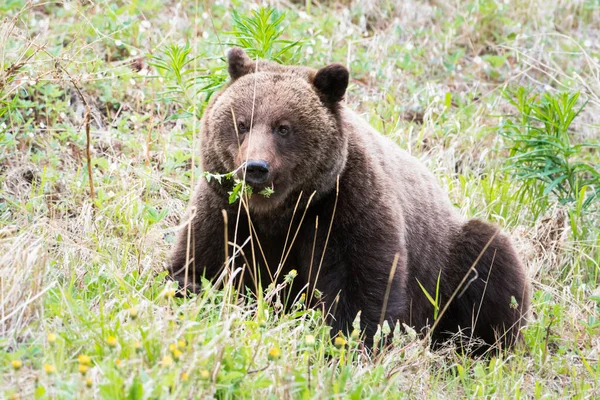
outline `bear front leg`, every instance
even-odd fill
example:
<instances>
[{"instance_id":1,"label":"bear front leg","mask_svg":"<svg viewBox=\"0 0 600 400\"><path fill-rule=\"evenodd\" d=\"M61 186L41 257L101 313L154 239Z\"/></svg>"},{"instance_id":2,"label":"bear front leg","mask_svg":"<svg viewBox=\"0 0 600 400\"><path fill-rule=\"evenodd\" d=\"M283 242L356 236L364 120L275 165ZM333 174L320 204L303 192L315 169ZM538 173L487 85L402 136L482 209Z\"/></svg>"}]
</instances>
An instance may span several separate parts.
<instances>
[{"instance_id":1,"label":"bear front leg","mask_svg":"<svg viewBox=\"0 0 600 400\"><path fill-rule=\"evenodd\" d=\"M325 307L328 314L328 322L332 328L332 336L341 331L345 336L353 330L352 324L360 310L360 321L361 333L366 347L371 348L373 344L373 339L378 327L383 321L387 321L392 328L397 321L401 319L404 305L404 285L405 257L399 254L394 265L395 254L389 252L387 256L356 256L346 263L329 266L319 280L319 285L325 297Z\"/></svg>"},{"instance_id":2,"label":"bear front leg","mask_svg":"<svg viewBox=\"0 0 600 400\"><path fill-rule=\"evenodd\" d=\"M181 222L190 221L177 234L176 243L171 254L168 269L170 276L179 283L180 289L198 293L203 276L210 280L214 280L222 270L225 261L224 244L224 221L220 203L216 204L214 196L207 195L210 189L204 180L199 183L193 199L190 203L187 214Z\"/></svg>"}]
</instances>

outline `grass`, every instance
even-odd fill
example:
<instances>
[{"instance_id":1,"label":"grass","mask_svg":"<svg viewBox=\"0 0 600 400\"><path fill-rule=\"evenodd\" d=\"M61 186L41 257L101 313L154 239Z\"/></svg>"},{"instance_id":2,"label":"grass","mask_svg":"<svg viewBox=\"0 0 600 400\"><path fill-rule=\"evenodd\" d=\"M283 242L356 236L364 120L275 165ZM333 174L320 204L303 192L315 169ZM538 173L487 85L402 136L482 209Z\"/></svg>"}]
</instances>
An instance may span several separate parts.
<instances>
[{"instance_id":1,"label":"grass","mask_svg":"<svg viewBox=\"0 0 600 400\"><path fill-rule=\"evenodd\" d=\"M0 396L4 398L252 398L450 398L479 397L504 398L596 398L600 396L600 215L597 182L600 128L600 49L596 39L600 22L600 3L596 0L576 0L571 2L468 0L450 2L409 0L404 2L368 1L274 2L276 13L244 1L190 2L142 1L42 2L11 0L0 3ZM533 312L523 334L525 343L513 352L486 359L467 358L449 348L431 353L421 339L396 327L383 327L379 335L389 335L393 346L368 356L356 336L331 339L322 314L299 302L286 314L280 312L286 285L266 288L260 297L241 303L232 301L232 293L207 287L199 296L180 300L163 272L178 223L196 180L201 178L198 159L198 119L209 96L227 78L222 56L230 44L242 45L266 57L318 67L334 61L349 65L352 79L346 102L379 130L422 159L437 176L463 214L494 221L512 233L534 283ZM555 167L578 165L578 170L555 171L525 158L532 134L551 135L556 115L543 116L549 108L560 113L572 98L571 112L582 111L559 126L563 154L545 146L545 159L559 159ZM521 91L535 97L522 105L506 94ZM94 197L90 194L89 169L95 186ZM90 128L88 165L86 127Z\"/></svg>"}]
</instances>

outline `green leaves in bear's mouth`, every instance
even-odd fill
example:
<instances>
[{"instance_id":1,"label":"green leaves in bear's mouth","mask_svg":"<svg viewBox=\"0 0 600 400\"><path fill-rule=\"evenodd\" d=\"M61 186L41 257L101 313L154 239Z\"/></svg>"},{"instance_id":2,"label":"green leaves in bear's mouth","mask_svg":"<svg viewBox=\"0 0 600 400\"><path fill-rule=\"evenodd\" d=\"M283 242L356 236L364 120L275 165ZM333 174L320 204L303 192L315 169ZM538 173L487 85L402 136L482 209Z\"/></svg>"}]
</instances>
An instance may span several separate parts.
<instances>
[{"instance_id":1,"label":"green leaves in bear's mouth","mask_svg":"<svg viewBox=\"0 0 600 400\"><path fill-rule=\"evenodd\" d=\"M243 192L245 191L249 198L252 194L252 187L248 185L244 185L243 181L235 178L234 183L233 190L227 193L229 193L229 204L233 204L234 203L241 197Z\"/></svg>"},{"instance_id":2,"label":"green leaves in bear's mouth","mask_svg":"<svg viewBox=\"0 0 600 400\"><path fill-rule=\"evenodd\" d=\"M232 191L228 192L229 196L228 200L229 204L233 204L241 197L244 192L250 197L253 193L252 187L247 184L245 186L243 181L237 178L236 174L239 169L225 174L213 173L207 171L203 172L203 177L210 183L214 178L221 185L223 180L229 180L233 179L234 183ZM274 187L266 187L257 193L268 199L274 192Z\"/></svg>"},{"instance_id":3,"label":"green leaves in bear's mouth","mask_svg":"<svg viewBox=\"0 0 600 400\"><path fill-rule=\"evenodd\" d=\"M202 175L206 179L209 184L213 178L214 179L217 180L218 183L221 184L223 179L228 180L232 179L236 171L231 172L224 174L212 173L208 171L204 171Z\"/></svg>"},{"instance_id":4,"label":"green leaves in bear's mouth","mask_svg":"<svg viewBox=\"0 0 600 400\"><path fill-rule=\"evenodd\" d=\"M269 198L274 192L274 188L272 187L265 187L264 189L259 192L259 194L267 198Z\"/></svg>"}]
</instances>

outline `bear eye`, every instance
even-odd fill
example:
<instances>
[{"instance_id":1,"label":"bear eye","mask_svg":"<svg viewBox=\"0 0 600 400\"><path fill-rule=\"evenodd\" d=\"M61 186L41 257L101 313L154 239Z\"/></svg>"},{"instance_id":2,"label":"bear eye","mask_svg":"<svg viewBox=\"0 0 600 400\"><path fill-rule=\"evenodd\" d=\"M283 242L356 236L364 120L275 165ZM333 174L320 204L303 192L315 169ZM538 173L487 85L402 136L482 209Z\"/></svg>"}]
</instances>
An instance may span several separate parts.
<instances>
[{"instance_id":1,"label":"bear eye","mask_svg":"<svg viewBox=\"0 0 600 400\"><path fill-rule=\"evenodd\" d=\"M242 121L238 121L237 125L238 133L241 134L248 132L249 128L246 124L246 123Z\"/></svg>"},{"instance_id":2,"label":"bear eye","mask_svg":"<svg viewBox=\"0 0 600 400\"><path fill-rule=\"evenodd\" d=\"M291 127L289 125L285 124L280 124L276 129L276 133L280 136L284 137L288 135L291 131Z\"/></svg>"}]
</instances>

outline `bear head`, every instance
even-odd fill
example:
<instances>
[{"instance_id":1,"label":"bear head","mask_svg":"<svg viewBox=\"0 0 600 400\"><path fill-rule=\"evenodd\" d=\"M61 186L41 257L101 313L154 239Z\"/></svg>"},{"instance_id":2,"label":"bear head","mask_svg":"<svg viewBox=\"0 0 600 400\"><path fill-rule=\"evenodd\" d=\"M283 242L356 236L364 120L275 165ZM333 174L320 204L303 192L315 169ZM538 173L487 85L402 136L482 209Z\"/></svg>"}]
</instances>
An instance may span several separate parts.
<instances>
[{"instance_id":1,"label":"bear head","mask_svg":"<svg viewBox=\"0 0 600 400\"><path fill-rule=\"evenodd\" d=\"M348 70L340 64L332 64L318 70L304 67L288 66L261 60L253 61L241 48L232 48L228 55L228 69L231 80L223 90L213 97L203 116L201 145L204 170L213 173L227 173L233 171L251 187L253 193L248 202L250 210L257 214L272 214L294 205L302 191L304 199L315 193L316 199L335 189L337 178L344 168L347 156L348 138L342 127L340 119L341 102L347 88L349 76ZM270 196L258 194L266 188L272 188Z\"/></svg>"}]
</instances>

